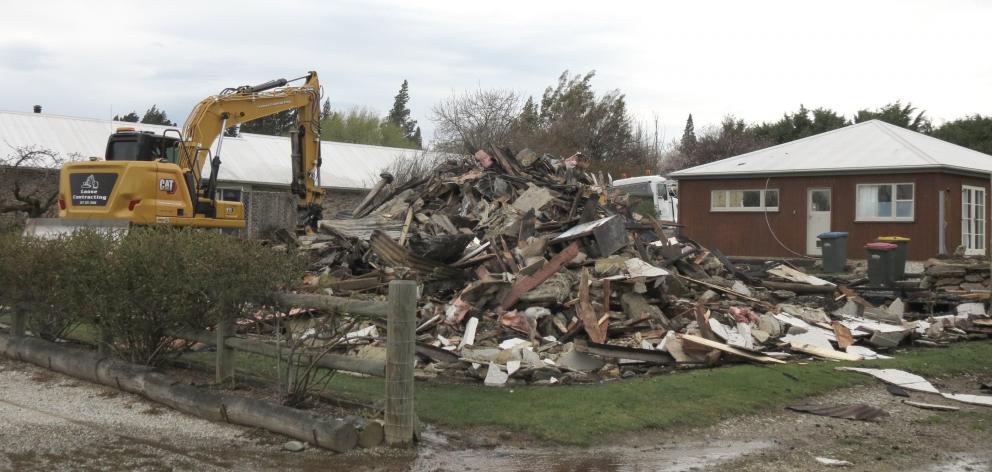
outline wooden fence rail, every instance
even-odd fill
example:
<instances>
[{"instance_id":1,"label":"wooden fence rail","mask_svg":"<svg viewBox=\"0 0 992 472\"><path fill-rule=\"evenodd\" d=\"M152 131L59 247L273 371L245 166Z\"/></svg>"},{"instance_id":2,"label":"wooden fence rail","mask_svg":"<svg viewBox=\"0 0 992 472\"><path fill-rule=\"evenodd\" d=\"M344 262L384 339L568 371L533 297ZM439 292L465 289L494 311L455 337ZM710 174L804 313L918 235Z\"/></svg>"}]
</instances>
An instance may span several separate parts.
<instances>
[{"instance_id":1,"label":"wooden fence rail","mask_svg":"<svg viewBox=\"0 0 992 472\"><path fill-rule=\"evenodd\" d=\"M418 294L417 282L406 280L394 280L389 283L389 296L386 302L356 300L340 297L306 294L280 294L278 298L284 305L305 308L313 308L352 315L387 320L387 361L364 359L336 354L327 354L297 359L306 362L314 362L321 367L370 375L385 378L385 443L390 446L409 446L413 443L415 419L414 402L414 372L416 317ZM266 342L235 337L233 324L220 324L214 332L188 332L168 333L171 336L217 346L216 377L218 383L232 382L234 376L233 359L237 350L274 358L285 359L290 357L291 349ZM25 312L15 309L11 334L16 337L25 335Z\"/></svg>"}]
</instances>

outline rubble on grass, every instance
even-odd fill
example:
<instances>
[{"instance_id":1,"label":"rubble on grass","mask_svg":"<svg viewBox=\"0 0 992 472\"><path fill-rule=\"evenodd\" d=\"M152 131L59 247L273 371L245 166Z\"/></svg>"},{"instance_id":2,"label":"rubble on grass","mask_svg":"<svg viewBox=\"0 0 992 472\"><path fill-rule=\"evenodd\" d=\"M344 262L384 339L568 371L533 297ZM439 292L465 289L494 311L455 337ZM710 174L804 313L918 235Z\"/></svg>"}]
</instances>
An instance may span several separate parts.
<instances>
[{"instance_id":1,"label":"rubble on grass","mask_svg":"<svg viewBox=\"0 0 992 472\"><path fill-rule=\"evenodd\" d=\"M394 185L387 175L354 212L319 221L319 233L285 241L310 254L312 262L304 284L311 292L362 298L382 298L391 279L413 279L422 283L418 322L419 377L480 382L492 386L525 383L541 385L609 380L733 362L775 363L810 358L853 361L886 358L897 348L908 345L938 345L992 334L983 301L988 299L988 265L963 268L951 263L931 263L916 291L942 286L961 303L953 314L910 314L901 298L874 305L855 290L864 279L820 276L786 262L734 264L716 248L706 248L679 232L679 226L631 211L625 196L610 189L602 176L586 172L587 162L581 154L562 159L525 150L515 154L507 149L491 147L467 157L448 159L429 176ZM358 350L362 343L384 344L383 339L362 334L340 348ZM966 283L983 285L985 292L960 293Z\"/></svg>"}]
</instances>

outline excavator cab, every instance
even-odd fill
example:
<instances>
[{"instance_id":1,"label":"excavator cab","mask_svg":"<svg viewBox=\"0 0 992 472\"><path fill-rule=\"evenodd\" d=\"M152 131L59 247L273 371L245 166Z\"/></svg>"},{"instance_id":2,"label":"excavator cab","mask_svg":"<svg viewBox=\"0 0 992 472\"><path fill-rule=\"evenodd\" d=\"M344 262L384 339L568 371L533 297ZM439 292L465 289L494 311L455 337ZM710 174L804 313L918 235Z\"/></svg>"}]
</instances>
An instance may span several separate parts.
<instances>
[{"instance_id":1,"label":"excavator cab","mask_svg":"<svg viewBox=\"0 0 992 472\"><path fill-rule=\"evenodd\" d=\"M151 132L139 132L132 128L119 128L116 132L109 137L105 155L105 161L143 161L150 162L162 160L173 164L177 164L179 152L180 141L178 137L162 135L157 135Z\"/></svg>"}]
</instances>

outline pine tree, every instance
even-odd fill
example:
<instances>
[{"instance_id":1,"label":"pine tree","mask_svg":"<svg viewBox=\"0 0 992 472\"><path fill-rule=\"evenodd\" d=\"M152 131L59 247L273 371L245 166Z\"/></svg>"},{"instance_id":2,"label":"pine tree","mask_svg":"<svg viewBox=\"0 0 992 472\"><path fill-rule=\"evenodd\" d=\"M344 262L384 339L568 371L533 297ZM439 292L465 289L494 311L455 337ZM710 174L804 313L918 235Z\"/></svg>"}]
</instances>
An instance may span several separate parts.
<instances>
[{"instance_id":1,"label":"pine tree","mask_svg":"<svg viewBox=\"0 0 992 472\"><path fill-rule=\"evenodd\" d=\"M134 123L138 122L140 118L134 110L122 116L116 115L113 118L114 121L130 122Z\"/></svg>"},{"instance_id":2,"label":"pine tree","mask_svg":"<svg viewBox=\"0 0 992 472\"><path fill-rule=\"evenodd\" d=\"M157 108L157 104L147 110L141 120L141 123L171 126L177 125L169 120L165 111Z\"/></svg>"},{"instance_id":3,"label":"pine tree","mask_svg":"<svg viewBox=\"0 0 992 472\"><path fill-rule=\"evenodd\" d=\"M536 130L539 124L540 116L536 105L532 96L529 96L522 109L519 119L522 127L530 131Z\"/></svg>"},{"instance_id":4,"label":"pine tree","mask_svg":"<svg viewBox=\"0 0 992 472\"><path fill-rule=\"evenodd\" d=\"M686 154L691 154L696 146L697 142L696 136L694 130L694 125L692 115L689 113L686 123L683 135L680 144L680 150Z\"/></svg>"},{"instance_id":5,"label":"pine tree","mask_svg":"<svg viewBox=\"0 0 992 472\"><path fill-rule=\"evenodd\" d=\"M331 115L331 108L329 98L324 101L322 108L321 115L321 119L325 119L330 117Z\"/></svg>"},{"instance_id":6,"label":"pine tree","mask_svg":"<svg viewBox=\"0 0 992 472\"><path fill-rule=\"evenodd\" d=\"M239 134L247 133L280 136L286 136L296 122L296 109L292 110L287 110L254 120L242 123L239 128Z\"/></svg>"},{"instance_id":7,"label":"pine tree","mask_svg":"<svg viewBox=\"0 0 992 472\"><path fill-rule=\"evenodd\" d=\"M423 147L422 137L421 132L421 127L417 126L413 135L412 140L416 146L417 148L422 149Z\"/></svg>"},{"instance_id":8,"label":"pine tree","mask_svg":"<svg viewBox=\"0 0 992 472\"><path fill-rule=\"evenodd\" d=\"M410 98L409 93L408 80L404 80L399 91L394 99L394 105L387 116L385 121L394 125L403 131L407 139L414 142L416 141L417 120L410 119L411 112L407 106Z\"/></svg>"}]
</instances>

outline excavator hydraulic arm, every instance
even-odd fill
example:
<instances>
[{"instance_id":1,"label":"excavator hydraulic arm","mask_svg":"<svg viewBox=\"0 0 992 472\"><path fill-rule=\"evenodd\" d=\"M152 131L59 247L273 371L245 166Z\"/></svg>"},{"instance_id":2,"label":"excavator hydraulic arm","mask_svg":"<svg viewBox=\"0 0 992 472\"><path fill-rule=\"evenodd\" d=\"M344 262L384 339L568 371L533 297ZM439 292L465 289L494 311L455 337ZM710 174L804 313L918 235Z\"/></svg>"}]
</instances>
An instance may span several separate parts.
<instances>
[{"instance_id":1,"label":"excavator hydraulic arm","mask_svg":"<svg viewBox=\"0 0 992 472\"><path fill-rule=\"evenodd\" d=\"M237 125L288 110L297 109L297 125L290 133L292 148L292 169L291 192L298 197L298 208L302 210L312 209L320 205L324 192L320 185L320 86L316 72L311 71L306 75L304 84L300 86L287 86L287 79L278 79L254 86L242 86L202 100L191 112L184 126L180 165L193 176L198 188L202 188L205 198L212 196L215 190L217 170L221 161L221 141L211 159L211 172L206 186L200 182L203 167L208 159L210 149L216 139L223 140L223 131Z\"/></svg>"}]
</instances>

